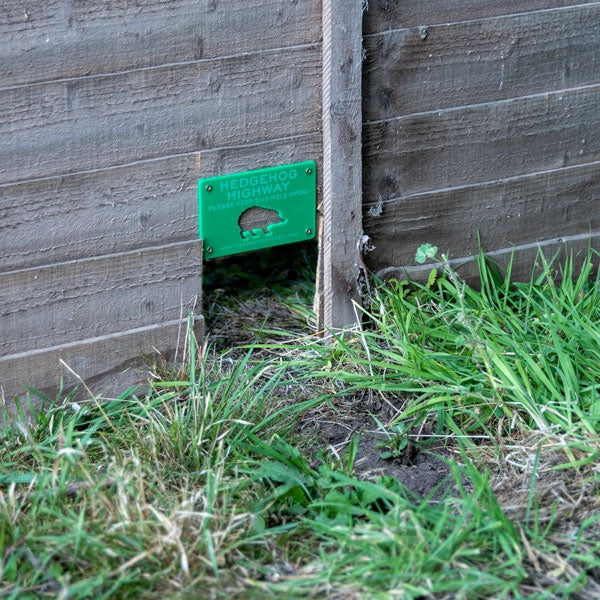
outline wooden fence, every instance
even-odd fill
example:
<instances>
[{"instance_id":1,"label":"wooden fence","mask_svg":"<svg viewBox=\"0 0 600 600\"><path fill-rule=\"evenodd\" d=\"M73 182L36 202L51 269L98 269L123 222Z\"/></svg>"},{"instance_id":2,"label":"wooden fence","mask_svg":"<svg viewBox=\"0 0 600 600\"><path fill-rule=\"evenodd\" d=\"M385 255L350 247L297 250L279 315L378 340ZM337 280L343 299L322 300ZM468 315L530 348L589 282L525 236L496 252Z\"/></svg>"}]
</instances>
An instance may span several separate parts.
<instances>
[{"instance_id":1,"label":"wooden fence","mask_svg":"<svg viewBox=\"0 0 600 600\"><path fill-rule=\"evenodd\" d=\"M315 0L108 0L104 2L49 0L34 7L8 0L0 7L0 385L10 410L12 394L23 394L25 384L55 392L62 378L66 389L84 379L94 392L110 394L138 376L139 355L159 351L171 358L191 310L201 330L202 256L197 234L196 185L198 178L309 159L316 159L319 172L320 262L316 304L322 326L337 328L352 323L362 264L383 275L414 271L413 256L419 244L430 241L459 259L476 252L478 231L487 250L500 258L517 246L516 274L527 273L538 242L551 252L567 239L577 248L597 242L600 222L595 210L600 191L600 2L545 0L369 0ZM358 247L364 232L376 249L361 258Z\"/></svg>"},{"instance_id":2,"label":"wooden fence","mask_svg":"<svg viewBox=\"0 0 600 600\"><path fill-rule=\"evenodd\" d=\"M188 311L193 310L200 325L202 257L197 232L197 178L308 158L320 159L321 4L315 0L295 2L252 0L165 0L87 2L56 0L30 5L8 0L0 7L0 296L0 383L10 410L12 394L24 392L24 384L55 392L62 378L67 389L83 379L95 393L113 394L138 375L134 368L141 356L158 350L169 358L185 330Z\"/></svg>"},{"instance_id":3,"label":"wooden fence","mask_svg":"<svg viewBox=\"0 0 600 600\"><path fill-rule=\"evenodd\" d=\"M539 243L551 254L562 246L566 237L574 248L585 247L591 238L596 245L600 224L597 208L600 187L600 3L558 0L520 0L468 1L372 0L365 16L363 108L364 122L364 228L377 248L368 258L370 267L382 274L396 274L399 267L412 266L414 253L419 244L430 241L457 258L470 256L478 250L478 231L485 249L502 261L516 247L515 275L527 276Z\"/></svg>"}]
</instances>

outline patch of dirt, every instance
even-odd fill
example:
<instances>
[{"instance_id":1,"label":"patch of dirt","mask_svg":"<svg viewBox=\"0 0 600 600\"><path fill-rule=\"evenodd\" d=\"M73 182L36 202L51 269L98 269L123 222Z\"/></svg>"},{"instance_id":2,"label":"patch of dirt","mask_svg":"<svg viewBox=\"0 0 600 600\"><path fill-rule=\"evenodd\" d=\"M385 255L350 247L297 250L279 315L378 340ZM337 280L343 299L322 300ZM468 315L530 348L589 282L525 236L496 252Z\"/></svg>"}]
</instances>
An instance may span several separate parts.
<instances>
[{"instance_id":1,"label":"patch of dirt","mask_svg":"<svg viewBox=\"0 0 600 600\"><path fill-rule=\"evenodd\" d=\"M393 457L385 458L381 455L393 447L391 438L378 425L376 419L381 423L387 425L393 415L398 413L395 407L384 405L375 410L365 408L362 400L346 402L335 409L327 408L309 416L302 425L303 432L308 432L316 438L320 447L328 450L343 459L353 438L360 436L354 463L355 473L362 478L371 479L384 475L396 478L420 500L430 495L431 500L438 500L450 489L454 488L455 482L447 462L452 456L452 449L447 446L447 438L440 439L433 435L431 428L427 426L408 432L408 441L406 447L394 453Z\"/></svg>"}]
</instances>

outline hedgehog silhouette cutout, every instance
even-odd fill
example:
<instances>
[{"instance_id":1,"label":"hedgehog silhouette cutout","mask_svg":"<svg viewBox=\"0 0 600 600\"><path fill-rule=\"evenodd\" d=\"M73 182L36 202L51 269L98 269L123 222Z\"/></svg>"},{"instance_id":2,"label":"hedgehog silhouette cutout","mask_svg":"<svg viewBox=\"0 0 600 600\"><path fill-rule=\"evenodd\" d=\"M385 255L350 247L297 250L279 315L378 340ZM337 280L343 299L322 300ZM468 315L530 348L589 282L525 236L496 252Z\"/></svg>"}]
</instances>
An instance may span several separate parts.
<instances>
[{"instance_id":1,"label":"hedgehog silhouette cutout","mask_svg":"<svg viewBox=\"0 0 600 600\"><path fill-rule=\"evenodd\" d=\"M259 236L258 231L262 231L264 235L269 233L269 226L286 222L277 210L265 208L258 206L253 206L243 211L238 220L238 224L242 239L247 239Z\"/></svg>"}]
</instances>

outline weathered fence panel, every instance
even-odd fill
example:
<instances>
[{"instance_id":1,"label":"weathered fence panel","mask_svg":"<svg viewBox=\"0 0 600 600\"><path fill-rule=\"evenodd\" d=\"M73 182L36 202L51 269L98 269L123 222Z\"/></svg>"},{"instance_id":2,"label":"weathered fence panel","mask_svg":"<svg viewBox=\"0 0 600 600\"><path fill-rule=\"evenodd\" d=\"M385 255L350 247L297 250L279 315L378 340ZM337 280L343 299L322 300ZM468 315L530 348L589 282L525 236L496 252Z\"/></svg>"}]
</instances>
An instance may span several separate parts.
<instances>
[{"instance_id":1,"label":"weathered fence panel","mask_svg":"<svg viewBox=\"0 0 600 600\"><path fill-rule=\"evenodd\" d=\"M0 227L0 384L11 411L10 396L24 393L26 383L44 391L56 389L61 377L67 387L84 379L97 394L116 389L129 378L142 353L158 351L170 357L187 324L187 311L194 311L201 326L202 257L197 235L197 180L201 177L295 161L321 158L321 0L294 2L279 0L191 0L89 3L78 0L51 0L34 7L10 0L0 8Z\"/></svg>"},{"instance_id":2,"label":"weathered fence panel","mask_svg":"<svg viewBox=\"0 0 600 600\"><path fill-rule=\"evenodd\" d=\"M577 236L600 230L600 220L595 209L599 197L600 123L597 110L600 103L600 63L598 47L600 28L600 4L549 1L432 3L378 1L371 3L365 22L366 55L363 92L365 229L376 248L368 257L369 267L388 274L412 268L415 250L421 243L430 242L459 258L478 252L477 232L487 251L497 251L572 235L577 247L585 243ZM525 275L532 266L525 261L517 261L516 276Z\"/></svg>"},{"instance_id":3,"label":"weathered fence panel","mask_svg":"<svg viewBox=\"0 0 600 600\"><path fill-rule=\"evenodd\" d=\"M77 342L14 354L0 357L0 369L4 389L17 390L24 401L23 382L37 390L45 390L53 394L70 392L74 387L83 388L96 396L101 389L103 396L113 398L121 394L131 385L135 385L147 378L147 369L150 365L144 365L144 356L154 363L155 359L158 348L167 365L177 358L176 347L184 348L181 342L187 333L186 322L178 320L83 340ZM9 414L15 412L15 404L6 397ZM23 410L28 411L28 402L23 402Z\"/></svg>"},{"instance_id":4,"label":"weathered fence panel","mask_svg":"<svg viewBox=\"0 0 600 600\"><path fill-rule=\"evenodd\" d=\"M134 71L99 77L37 84L25 89L21 87L0 90L0 155L5 179L13 182L182 154L190 150L239 145L309 133L318 127L320 122L320 55L311 47L292 48L283 54L274 51L203 62L200 70L197 63ZM287 100L293 96L298 100L292 104Z\"/></svg>"},{"instance_id":5,"label":"weathered fence panel","mask_svg":"<svg viewBox=\"0 0 600 600\"><path fill-rule=\"evenodd\" d=\"M431 240L445 251L450 250L455 257L468 256L478 244L477 231L486 245L494 242L496 249L505 248L507 240L516 245L525 244L535 241L553 240L562 236L586 234L590 232L590 223L595 214L600 196L600 163L585 165L493 182L407 196L400 201L393 200L380 206L385 216L369 214L370 209L375 213L376 203L365 213L364 229L376 233L378 246L387 252L374 252L370 264L374 270L381 271L392 266L412 265L414 252L420 241ZM524 274L530 268L524 260L523 267Z\"/></svg>"},{"instance_id":6,"label":"weathered fence panel","mask_svg":"<svg viewBox=\"0 0 600 600\"><path fill-rule=\"evenodd\" d=\"M26 383L43 390L92 382L94 392L116 393L126 380L135 380L140 354L158 351L171 358L191 310L201 323L202 258L197 233L197 179L310 159L317 161L320 252L316 304L322 327L337 329L353 322L364 266L361 248L376 247L363 259L378 274L420 273L412 258L418 245L430 241L461 261L477 251L478 232L487 251L501 262L516 248L514 275L528 275L539 243L550 254L568 242L574 248L600 244L600 110L600 1L575 0L354 0L149 0L145 2L50 0L33 7L9 0L0 7L0 306L0 386L6 398L23 393Z\"/></svg>"}]
</instances>

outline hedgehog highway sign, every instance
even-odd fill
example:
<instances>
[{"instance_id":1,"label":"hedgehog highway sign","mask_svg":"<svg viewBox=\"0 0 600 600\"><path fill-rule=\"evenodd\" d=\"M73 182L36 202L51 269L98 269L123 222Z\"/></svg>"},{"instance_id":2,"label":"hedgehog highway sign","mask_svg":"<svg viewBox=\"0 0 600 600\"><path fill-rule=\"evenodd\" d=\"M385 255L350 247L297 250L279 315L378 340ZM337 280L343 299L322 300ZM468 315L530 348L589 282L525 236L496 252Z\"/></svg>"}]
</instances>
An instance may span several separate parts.
<instances>
[{"instance_id":1,"label":"hedgehog highway sign","mask_svg":"<svg viewBox=\"0 0 600 600\"><path fill-rule=\"evenodd\" d=\"M316 215L316 165L314 161L285 165L228 175L199 179L199 237L203 239L204 257L208 259L311 239L315 237Z\"/></svg>"}]
</instances>

